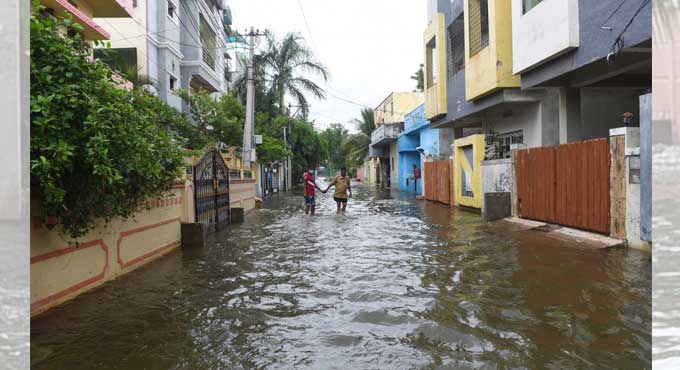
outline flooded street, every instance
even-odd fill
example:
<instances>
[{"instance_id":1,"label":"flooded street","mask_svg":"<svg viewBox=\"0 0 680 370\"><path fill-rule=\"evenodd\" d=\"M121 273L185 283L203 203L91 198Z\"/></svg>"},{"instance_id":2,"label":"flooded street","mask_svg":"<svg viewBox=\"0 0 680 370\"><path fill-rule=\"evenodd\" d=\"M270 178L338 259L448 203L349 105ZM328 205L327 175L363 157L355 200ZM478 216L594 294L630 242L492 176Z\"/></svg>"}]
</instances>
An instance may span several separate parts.
<instances>
[{"instance_id":1,"label":"flooded street","mask_svg":"<svg viewBox=\"0 0 680 370\"><path fill-rule=\"evenodd\" d=\"M515 232L500 224L485 224L479 215L416 199L407 195L357 185L346 215L336 215L331 195L317 195L317 216L304 218L301 195L279 195L247 215L246 222L210 236L210 245L201 250L179 250L50 312L31 323L31 361L33 369L522 369L650 369L651 357L651 256L622 248L603 250L580 249L567 242L550 239L535 231Z\"/></svg>"},{"instance_id":2,"label":"flooded street","mask_svg":"<svg viewBox=\"0 0 680 370\"><path fill-rule=\"evenodd\" d=\"M653 361L654 369L665 370L674 370L680 368L680 290L677 285L680 280L680 268L678 262L680 258L680 211L680 189L678 185L680 178L680 147L657 145L654 149L654 159L653 208L654 268L653 283L654 287L653 298L653 338L654 342Z\"/></svg>"}]
</instances>

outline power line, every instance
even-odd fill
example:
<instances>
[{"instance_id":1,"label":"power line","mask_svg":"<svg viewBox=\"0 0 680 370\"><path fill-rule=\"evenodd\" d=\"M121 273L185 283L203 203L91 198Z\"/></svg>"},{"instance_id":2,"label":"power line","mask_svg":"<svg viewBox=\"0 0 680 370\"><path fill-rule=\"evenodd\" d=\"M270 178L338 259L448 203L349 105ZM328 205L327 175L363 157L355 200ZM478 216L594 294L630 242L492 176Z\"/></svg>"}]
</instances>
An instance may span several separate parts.
<instances>
[{"instance_id":1,"label":"power line","mask_svg":"<svg viewBox=\"0 0 680 370\"><path fill-rule=\"evenodd\" d=\"M611 53L617 53L621 51L624 47L624 43L623 36L628 29L642 10L644 8L652 1L650 0L644 0L626 25L619 34L615 40L611 48Z\"/></svg>"},{"instance_id":2,"label":"power line","mask_svg":"<svg viewBox=\"0 0 680 370\"><path fill-rule=\"evenodd\" d=\"M600 28L602 29L611 30L611 27L606 26L606 24L621 8L627 0L622 0L622 1L616 9L609 15Z\"/></svg>"},{"instance_id":3,"label":"power line","mask_svg":"<svg viewBox=\"0 0 680 370\"><path fill-rule=\"evenodd\" d=\"M311 29L309 26L304 10L302 5L301 0L298 0L299 9L300 9L303 19L305 25L308 33L309 35L311 45L314 50L315 54L320 58L320 54L317 49L312 35Z\"/></svg>"}]
</instances>

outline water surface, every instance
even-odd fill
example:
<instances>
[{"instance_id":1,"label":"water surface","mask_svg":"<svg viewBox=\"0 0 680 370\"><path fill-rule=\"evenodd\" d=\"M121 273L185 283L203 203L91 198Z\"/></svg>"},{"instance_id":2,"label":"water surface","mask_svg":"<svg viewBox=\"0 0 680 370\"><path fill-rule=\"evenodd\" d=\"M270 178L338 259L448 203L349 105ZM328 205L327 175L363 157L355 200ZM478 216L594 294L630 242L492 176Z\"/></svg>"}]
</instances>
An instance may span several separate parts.
<instances>
[{"instance_id":1,"label":"water surface","mask_svg":"<svg viewBox=\"0 0 680 370\"><path fill-rule=\"evenodd\" d=\"M346 215L335 215L331 196L318 196L318 215L306 219L301 210L301 195L280 195L246 216L246 222L211 236L210 245L201 250L180 250L48 313L32 323L31 360L33 369L506 369L651 369L651 258L646 254L624 249L588 250L567 242L550 239L537 232L512 232L505 226L484 224L479 215L413 199L403 194L357 186Z\"/></svg>"}]
</instances>

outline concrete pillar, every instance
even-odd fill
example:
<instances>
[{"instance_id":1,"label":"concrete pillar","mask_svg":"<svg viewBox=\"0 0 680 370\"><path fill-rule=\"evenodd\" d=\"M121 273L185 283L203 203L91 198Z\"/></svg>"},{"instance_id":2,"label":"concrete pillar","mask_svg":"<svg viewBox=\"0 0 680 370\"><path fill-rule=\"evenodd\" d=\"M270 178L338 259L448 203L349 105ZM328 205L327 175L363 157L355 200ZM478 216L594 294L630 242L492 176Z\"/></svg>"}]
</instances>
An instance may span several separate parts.
<instances>
[{"instance_id":1,"label":"concrete pillar","mask_svg":"<svg viewBox=\"0 0 680 370\"><path fill-rule=\"evenodd\" d=\"M201 223L181 223L181 241L182 247L204 247L207 237L207 228L205 224Z\"/></svg>"},{"instance_id":2,"label":"concrete pillar","mask_svg":"<svg viewBox=\"0 0 680 370\"><path fill-rule=\"evenodd\" d=\"M550 88L545 90L545 93L540 103L539 115L541 130L541 142L542 146L556 146L560 144L560 135L561 131L560 122L560 103L562 95L558 89Z\"/></svg>"},{"instance_id":3,"label":"concrete pillar","mask_svg":"<svg viewBox=\"0 0 680 370\"><path fill-rule=\"evenodd\" d=\"M559 88L559 143L563 144L568 142L577 141L582 138L581 127L581 98L580 89L576 88Z\"/></svg>"},{"instance_id":4,"label":"concrete pillar","mask_svg":"<svg viewBox=\"0 0 680 370\"><path fill-rule=\"evenodd\" d=\"M641 232L640 230L641 239L651 243L652 239L652 224L651 220L652 216L652 142L652 93L640 96L640 188L641 196L640 200L641 206L640 212Z\"/></svg>"}]
</instances>

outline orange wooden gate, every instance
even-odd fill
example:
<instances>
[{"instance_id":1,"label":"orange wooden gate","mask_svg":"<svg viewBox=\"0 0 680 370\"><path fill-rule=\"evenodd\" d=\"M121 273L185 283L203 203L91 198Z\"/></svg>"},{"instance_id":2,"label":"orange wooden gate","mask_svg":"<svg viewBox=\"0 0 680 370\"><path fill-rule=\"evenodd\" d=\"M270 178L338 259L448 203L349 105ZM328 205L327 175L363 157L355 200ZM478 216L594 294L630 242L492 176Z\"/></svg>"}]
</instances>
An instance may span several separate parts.
<instances>
[{"instance_id":1,"label":"orange wooden gate","mask_svg":"<svg viewBox=\"0 0 680 370\"><path fill-rule=\"evenodd\" d=\"M431 162L425 162L424 166L425 188L424 195L426 199L443 203L450 204L451 197L450 184L451 184L450 177L452 174L450 162L449 160L438 160Z\"/></svg>"},{"instance_id":2,"label":"orange wooden gate","mask_svg":"<svg viewBox=\"0 0 680 370\"><path fill-rule=\"evenodd\" d=\"M549 147L519 150L516 167L517 173L518 212L520 217L542 221L609 234L610 228L609 212L610 208L609 183L609 146L607 138L603 138L561 145L557 147Z\"/></svg>"}]
</instances>

